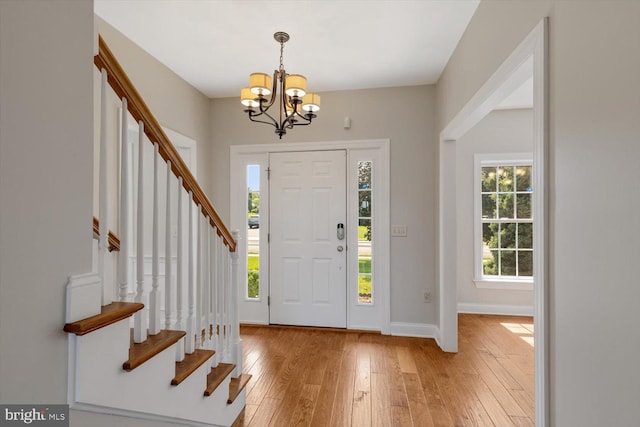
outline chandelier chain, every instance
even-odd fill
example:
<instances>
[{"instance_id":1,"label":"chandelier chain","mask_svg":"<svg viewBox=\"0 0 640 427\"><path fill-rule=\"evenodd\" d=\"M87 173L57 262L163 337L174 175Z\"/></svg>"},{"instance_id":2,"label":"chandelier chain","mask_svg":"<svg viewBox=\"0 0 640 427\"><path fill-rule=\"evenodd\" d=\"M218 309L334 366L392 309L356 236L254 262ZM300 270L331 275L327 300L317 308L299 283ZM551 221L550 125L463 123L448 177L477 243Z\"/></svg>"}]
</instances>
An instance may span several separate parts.
<instances>
[{"instance_id":1,"label":"chandelier chain","mask_svg":"<svg viewBox=\"0 0 640 427\"><path fill-rule=\"evenodd\" d=\"M280 60L279 71L283 71L284 70L283 61L283 57L284 41L280 41L281 46L280 51Z\"/></svg>"}]
</instances>

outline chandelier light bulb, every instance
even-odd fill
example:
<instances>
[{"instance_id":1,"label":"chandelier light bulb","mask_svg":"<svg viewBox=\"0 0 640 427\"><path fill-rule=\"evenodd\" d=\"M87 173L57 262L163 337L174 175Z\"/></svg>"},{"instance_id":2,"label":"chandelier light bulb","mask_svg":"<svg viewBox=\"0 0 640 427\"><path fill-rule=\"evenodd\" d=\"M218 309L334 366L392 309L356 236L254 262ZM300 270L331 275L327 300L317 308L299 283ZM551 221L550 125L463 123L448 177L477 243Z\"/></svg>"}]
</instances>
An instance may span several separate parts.
<instances>
[{"instance_id":1,"label":"chandelier light bulb","mask_svg":"<svg viewBox=\"0 0 640 427\"><path fill-rule=\"evenodd\" d=\"M291 97L296 96L301 98L305 96L306 90L306 77L298 74L292 74L285 77L286 81L286 88L285 93Z\"/></svg>"},{"instance_id":2,"label":"chandelier light bulb","mask_svg":"<svg viewBox=\"0 0 640 427\"><path fill-rule=\"evenodd\" d=\"M259 95L267 96L271 94L271 87L272 81L271 76L263 73L252 73L250 76L250 88L252 93Z\"/></svg>"},{"instance_id":3,"label":"chandelier light bulb","mask_svg":"<svg viewBox=\"0 0 640 427\"><path fill-rule=\"evenodd\" d=\"M249 107L257 107L259 106L259 102L257 99L257 95L252 92L250 87L246 87L241 89L241 103L246 106Z\"/></svg>"}]
</instances>

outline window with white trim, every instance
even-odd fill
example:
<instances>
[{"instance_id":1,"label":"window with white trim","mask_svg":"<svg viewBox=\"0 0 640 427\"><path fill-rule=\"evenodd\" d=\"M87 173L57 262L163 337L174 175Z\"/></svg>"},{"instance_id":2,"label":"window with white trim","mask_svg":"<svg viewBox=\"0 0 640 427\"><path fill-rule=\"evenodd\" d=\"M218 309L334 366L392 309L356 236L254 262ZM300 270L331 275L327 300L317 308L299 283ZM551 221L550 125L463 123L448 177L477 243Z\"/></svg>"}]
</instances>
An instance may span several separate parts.
<instances>
[{"instance_id":1,"label":"window with white trim","mask_svg":"<svg viewBox=\"0 0 640 427\"><path fill-rule=\"evenodd\" d=\"M533 209L532 162L531 155L476 155L475 180L475 201L474 205L475 221L475 270L476 282L517 282L521 283L532 282L533 277Z\"/></svg>"}]
</instances>

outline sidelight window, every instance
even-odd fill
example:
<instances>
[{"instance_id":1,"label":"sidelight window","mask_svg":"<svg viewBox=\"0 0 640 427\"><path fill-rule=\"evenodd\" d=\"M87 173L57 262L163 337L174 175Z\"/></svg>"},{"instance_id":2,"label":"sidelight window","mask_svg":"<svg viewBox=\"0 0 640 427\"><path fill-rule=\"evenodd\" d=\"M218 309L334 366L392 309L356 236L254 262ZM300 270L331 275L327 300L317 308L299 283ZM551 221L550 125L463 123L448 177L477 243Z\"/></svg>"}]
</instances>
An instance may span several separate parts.
<instances>
[{"instance_id":1,"label":"sidelight window","mask_svg":"<svg viewBox=\"0 0 640 427\"><path fill-rule=\"evenodd\" d=\"M373 200L372 193L372 161L359 161L358 164L358 304L371 304L373 301L373 281L372 266L373 250L372 227L372 204Z\"/></svg>"},{"instance_id":2,"label":"sidelight window","mask_svg":"<svg viewBox=\"0 0 640 427\"><path fill-rule=\"evenodd\" d=\"M259 231L260 227L260 165L248 165L247 168L247 263L247 275L246 294L247 298L254 299L260 298L260 235Z\"/></svg>"}]
</instances>

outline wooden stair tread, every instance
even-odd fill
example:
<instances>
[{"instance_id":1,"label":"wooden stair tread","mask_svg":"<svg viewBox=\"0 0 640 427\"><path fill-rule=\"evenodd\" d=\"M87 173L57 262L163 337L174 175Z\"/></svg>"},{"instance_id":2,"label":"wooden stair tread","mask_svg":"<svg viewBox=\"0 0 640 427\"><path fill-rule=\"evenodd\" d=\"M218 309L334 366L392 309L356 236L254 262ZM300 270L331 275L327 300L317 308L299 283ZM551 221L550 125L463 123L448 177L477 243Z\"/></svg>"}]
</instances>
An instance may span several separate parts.
<instances>
[{"instance_id":1,"label":"wooden stair tread","mask_svg":"<svg viewBox=\"0 0 640 427\"><path fill-rule=\"evenodd\" d=\"M129 371L134 369L177 342L186 335L186 331L162 330L157 335L149 335L146 341L139 343L133 343L133 328L131 331L131 343L129 351L129 359L123 365L123 369Z\"/></svg>"},{"instance_id":2,"label":"wooden stair tread","mask_svg":"<svg viewBox=\"0 0 640 427\"><path fill-rule=\"evenodd\" d=\"M244 388L250 379L251 379L252 375L248 374L241 374L240 376L235 378L231 378L229 388L229 397L226 403L230 404L234 402L234 401Z\"/></svg>"},{"instance_id":3,"label":"wooden stair tread","mask_svg":"<svg viewBox=\"0 0 640 427\"><path fill-rule=\"evenodd\" d=\"M73 333L77 335L84 335L129 317L144 307L142 303L120 302L114 302L101 308L101 313L75 322L65 324L64 331L69 333Z\"/></svg>"},{"instance_id":4,"label":"wooden stair tread","mask_svg":"<svg viewBox=\"0 0 640 427\"><path fill-rule=\"evenodd\" d=\"M233 370L235 368L235 364L219 363L216 368L212 368L210 373L207 376L207 386L204 392L204 396L210 396L215 390L223 381Z\"/></svg>"},{"instance_id":5,"label":"wooden stair tread","mask_svg":"<svg viewBox=\"0 0 640 427\"><path fill-rule=\"evenodd\" d=\"M216 353L212 350L207 350L197 349L191 354L185 354L184 360L180 362L176 362L176 376L171 380L171 385L178 385L183 381L210 358Z\"/></svg>"}]
</instances>

